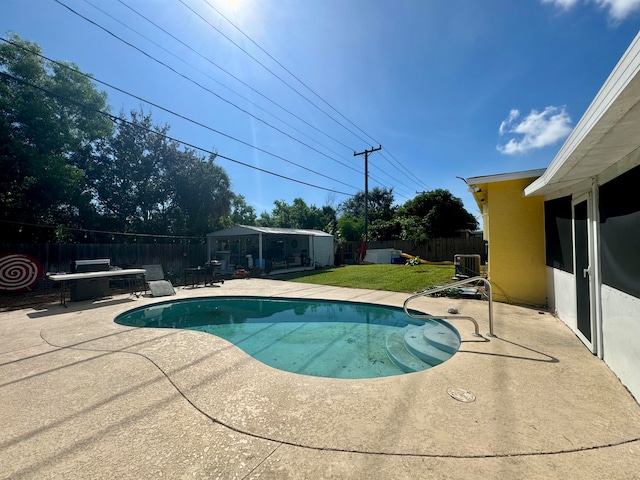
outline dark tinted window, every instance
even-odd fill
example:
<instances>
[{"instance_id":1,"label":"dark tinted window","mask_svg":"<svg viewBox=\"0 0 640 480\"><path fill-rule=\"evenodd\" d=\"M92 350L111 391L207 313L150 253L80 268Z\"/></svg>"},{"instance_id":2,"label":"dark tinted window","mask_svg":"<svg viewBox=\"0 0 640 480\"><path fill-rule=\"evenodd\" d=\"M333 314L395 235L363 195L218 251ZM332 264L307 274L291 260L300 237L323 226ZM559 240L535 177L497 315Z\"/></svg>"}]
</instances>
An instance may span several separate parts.
<instances>
[{"instance_id":1,"label":"dark tinted window","mask_svg":"<svg viewBox=\"0 0 640 480\"><path fill-rule=\"evenodd\" d=\"M573 252L572 229L572 214L571 197L563 197L558 199L547 201L545 203L545 220L546 264L551 267L573 273Z\"/></svg>"},{"instance_id":2,"label":"dark tinted window","mask_svg":"<svg viewBox=\"0 0 640 480\"><path fill-rule=\"evenodd\" d=\"M602 277L603 283L629 294L640 298L640 189L640 165L600 187L600 238Z\"/></svg>"}]
</instances>

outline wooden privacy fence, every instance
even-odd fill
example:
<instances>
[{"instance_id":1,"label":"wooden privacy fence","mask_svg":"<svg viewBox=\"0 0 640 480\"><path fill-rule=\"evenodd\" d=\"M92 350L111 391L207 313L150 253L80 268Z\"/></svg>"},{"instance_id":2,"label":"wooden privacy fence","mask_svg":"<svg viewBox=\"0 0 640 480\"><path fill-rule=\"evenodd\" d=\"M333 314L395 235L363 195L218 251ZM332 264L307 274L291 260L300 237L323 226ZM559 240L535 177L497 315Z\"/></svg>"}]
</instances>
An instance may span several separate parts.
<instances>
[{"instance_id":1,"label":"wooden privacy fence","mask_svg":"<svg viewBox=\"0 0 640 480\"><path fill-rule=\"evenodd\" d=\"M0 255L11 254L23 254L28 255L36 259L42 264L44 272L70 272L73 261L89 259L110 259L110 265L124 268L132 268L148 265L160 264L166 274L181 278L185 268L201 266L207 261L207 248L205 244L133 244L0 244ZM53 282L47 279L45 275L36 288L49 288Z\"/></svg>"},{"instance_id":2,"label":"wooden privacy fence","mask_svg":"<svg viewBox=\"0 0 640 480\"><path fill-rule=\"evenodd\" d=\"M481 263L485 264L487 260L487 254L485 242L481 237L463 237L459 238L441 238L428 240L426 244L418 245L411 241L403 240L375 241L368 242L367 249L392 248L414 256L418 256L422 259L435 262L446 261L453 261L456 254L478 254L481 258Z\"/></svg>"},{"instance_id":3,"label":"wooden privacy fence","mask_svg":"<svg viewBox=\"0 0 640 480\"><path fill-rule=\"evenodd\" d=\"M70 272L72 263L76 260L95 259L110 259L111 265L123 268L132 268L148 265L160 264L166 274L181 280L185 268L201 266L207 261L207 246L203 244L156 244L133 243L129 244L0 244L0 255L9 254L26 254L36 259L42 264L44 272ZM487 260L485 243L481 237L434 239L423 245L417 245L410 241L395 240L391 241L372 241L367 244L367 249L392 248L431 261L453 261L455 254L480 254L482 264ZM345 242L338 247L336 253L336 263L352 263L359 246L359 242ZM40 289L52 288L52 283L45 275L35 288Z\"/></svg>"}]
</instances>

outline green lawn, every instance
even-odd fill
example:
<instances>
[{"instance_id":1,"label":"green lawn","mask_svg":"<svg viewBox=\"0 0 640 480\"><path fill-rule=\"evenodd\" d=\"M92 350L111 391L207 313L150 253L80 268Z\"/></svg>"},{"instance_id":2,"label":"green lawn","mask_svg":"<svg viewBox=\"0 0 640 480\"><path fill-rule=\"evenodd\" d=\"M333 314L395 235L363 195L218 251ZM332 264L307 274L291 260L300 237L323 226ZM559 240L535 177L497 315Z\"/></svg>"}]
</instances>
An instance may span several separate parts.
<instances>
[{"instance_id":1,"label":"green lawn","mask_svg":"<svg viewBox=\"0 0 640 480\"><path fill-rule=\"evenodd\" d=\"M296 273L280 275L273 277L282 280L305 283L391 291L409 293L417 292L438 285L445 285L453 282L452 278L456 268L452 265L433 265L407 266L403 264L366 264L364 265L350 265Z\"/></svg>"}]
</instances>

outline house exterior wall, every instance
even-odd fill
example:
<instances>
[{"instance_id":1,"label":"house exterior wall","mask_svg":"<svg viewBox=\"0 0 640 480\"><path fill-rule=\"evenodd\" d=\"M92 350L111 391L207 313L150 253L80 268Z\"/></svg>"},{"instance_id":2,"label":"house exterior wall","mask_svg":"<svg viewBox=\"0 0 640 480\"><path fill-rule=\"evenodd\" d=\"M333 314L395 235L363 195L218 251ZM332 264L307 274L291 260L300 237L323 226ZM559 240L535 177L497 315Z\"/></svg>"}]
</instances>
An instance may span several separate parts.
<instances>
[{"instance_id":1,"label":"house exterior wall","mask_svg":"<svg viewBox=\"0 0 640 480\"><path fill-rule=\"evenodd\" d=\"M636 399L640 400L640 347L640 299L624 293L606 285L601 285L602 307L603 340L604 352L603 359L620 379Z\"/></svg>"},{"instance_id":2,"label":"house exterior wall","mask_svg":"<svg viewBox=\"0 0 640 480\"><path fill-rule=\"evenodd\" d=\"M600 285L601 309L603 343L603 359L636 399L640 398L640 346L640 299L627 294L606 285ZM547 267L547 279L549 307L559 319L573 331L577 332L576 291L574 275L551 267Z\"/></svg>"},{"instance_id":3,"label":"house exterior wall","mask_svg":"<svg viewBox=\"0 0 640 480\"><path fill-rule=\"evenodd\" d=\"M528 198L523 197L522 191L534 178L520 179L488 183L483 186L485 193L483 209L486 230L488 234L488 277L492 284L495 301L536 305L547 305L543 211L543 199L538 197Z\"/></svg>"},{"instance_id":4,"label":"house exterior wall","mask_svg":"<svg viewBox=\"0 0 640 480\"><path fill-rule=\"evenodd\" d=\"M547 275L547 290L548 308L570 328L574 331L577 329L576 288L574 275L558 269L550 267L546 267Z\"/></svg>"},{"instance_id":5,"label":"house exterior wall","mask_svg":"<svg viewBox=\"0 0 640 480\"><path fill-rule=\"evenodd\" d=\"M631 158L627 166L634 167L625 171L615 170L614 174L608 171L593 179L591 199L593 203L591 223L595 227L591 231L590 268L591 296L590 301L593 343L592 350L602 358L636 399L640 399L640 302L638 290L640 274L635 264L640 227L640 202L633 188L640 177L640 156ZM549 304L560 320L579 336L575 275L583 275L582 270L571 274L556 268L547 267L547 277ZM584 184L576 187L571 195L572 199L584 198Z\"/></svg>"}]
</instances>

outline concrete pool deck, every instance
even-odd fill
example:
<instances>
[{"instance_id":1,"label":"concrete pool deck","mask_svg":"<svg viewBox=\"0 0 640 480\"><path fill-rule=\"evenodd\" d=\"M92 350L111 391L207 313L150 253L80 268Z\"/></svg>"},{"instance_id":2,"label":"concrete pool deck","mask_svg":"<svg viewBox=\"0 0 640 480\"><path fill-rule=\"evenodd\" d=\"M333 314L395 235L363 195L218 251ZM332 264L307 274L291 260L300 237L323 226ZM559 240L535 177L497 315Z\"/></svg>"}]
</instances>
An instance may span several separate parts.
<instances>
[{"instance_id":1,"label":"concrete pool deck","mask_svg":"<svg viewBox=\"0 0 640 480\"><path fill-rule=\"evenodd\" d=\"M177 298L217 295L251 295L345 300L401 306L408 295L381 291L339 288L263 279L241 279L208 287L178 288L176 297L138 298L121 295L103 301L68 302L68 309L58 305L39 310L26 309L0 313L0 479L54 478L111 479L132 478L361 479L494 479L623 479L640 478L640 406L603 362L593 356L564 324L548 313L494 302L495 338L474 338L470 321L452 321L464 339L460 351L450 360L430 370L401 376L362 380L340 380L294 375L261 364L224 340L201 332L123 327L112 322L115 315L134 307ZM450 306L479 320L482 334L488 331L487 302L441 298L418 299L410 306L438 316ZM475 401L466 404L448 394L453 388L473 393Z\"/></svg>"}]
</instances>

